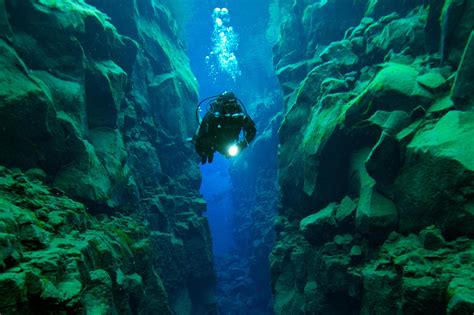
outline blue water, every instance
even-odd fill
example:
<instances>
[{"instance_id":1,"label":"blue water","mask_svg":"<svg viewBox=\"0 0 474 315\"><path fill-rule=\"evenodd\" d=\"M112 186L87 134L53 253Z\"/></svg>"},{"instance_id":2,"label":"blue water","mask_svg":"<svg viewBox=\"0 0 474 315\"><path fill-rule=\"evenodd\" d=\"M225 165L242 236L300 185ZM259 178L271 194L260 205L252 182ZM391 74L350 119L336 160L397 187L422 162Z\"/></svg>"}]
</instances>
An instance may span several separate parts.
<instances>
[{"instance_id":1,"label":"blue water","mask_svg":"<svg viewBox=\"0 0 474 315\"><path fill-rule=\"evenodd\" d=\"M233 91L246 105L251 113L255 113L256 109L252 107L252 102L260 98L271 89L275 88L276 84L271 65L271 44L266 41L265 35L269 0L255 1L230 1L208 0L206 1L195 1L192 12L185 29L186 44L188 48L188 53L193 71L198 81L200 99L227 91ZM214 162L200 167L203 177L201 192L208 203L208 210L206 214L209 219L213 240L214 252L217 256L227 252L231 248L233 243L231 230L233 207L230 198L232 191L228 173L229 161L217 153ZM235 54L238 61L241 74L236 76L235 80L225 73L211 74L206 60L213 48L212 38L215 21L212 16L215 8L228 8L230 18L227 25L232 27L239 40L239 47Z\"/></svg>"},{"instance_id":2,"label":"blue water","mask_svg":"<svg viewBox=\"0 0 474 315\"><path fill-rule=\"evenodd\" d=\"M232 218L234 211L231 198L232 186L228 170L229 165L229 161L217 153L212 164L208 164L201 166L202 176L203 176L201 188L201 192L208 204L206 215L210 223L214 256L219 257L228 252L233 247L232 230Z\"/></svg>"},{"instance_id":3,"label":"blue water","mask_svg":"<svg viewBox=\"0 0 474 315\"><path fill-rule=\"evenodd\" d=\"M191 66L199 84L200 100L227 91L233 91L244 103L257 125L257 137L264 127L260 123L268 120L272 113L263 114L256 105L279 87L273 71L271 45L266 36L270 0L242 0L238 1L194 0L192 13L185 28L185 35ZM245 309L245 298L239 303L240 291L233 297L234 291L228 291L235 287L235 272L248 273L243 266L249 266L244 257L238 257L233 235L239 228L233 220L236 209L233 204L235 193L229 173L231 161L216 153L213 163L201 166L202 178L201 192L208 204L206 215L209 221L213 243L213 250L218 282L217 286L221 296L218 300L223 301L220 307L222 314L236 314L235 305L243 305L238 314L267 314L266 305L270 303L271 297L269 283L252 285L254 289L269 286L263 291L268 292L268 302L260 301L261 306L254 304ZM222 53L230 65L228 71L214 71L217 64L213 64L214 68L209 65L212 50ZM227 48L215 47L219 33L230 41L238 39L238 49L234 50L237 43L230 43ZM258 293L249 293L248 287L246 292L242 292L243 296L250 296L250 299L257 299ZM216 8L226 8L225 15L220 11L215 12ZM232 59L234 55L238 64L237 71ZM262 272L268 271L268 266L262 266ZM253 195L256 191L248 191L249 196ZM260 240L248 240L252 243ZM226 305L234 309L226 309ZM236 266L235 258L238 262Z\"/></svg>"}]
</instances>

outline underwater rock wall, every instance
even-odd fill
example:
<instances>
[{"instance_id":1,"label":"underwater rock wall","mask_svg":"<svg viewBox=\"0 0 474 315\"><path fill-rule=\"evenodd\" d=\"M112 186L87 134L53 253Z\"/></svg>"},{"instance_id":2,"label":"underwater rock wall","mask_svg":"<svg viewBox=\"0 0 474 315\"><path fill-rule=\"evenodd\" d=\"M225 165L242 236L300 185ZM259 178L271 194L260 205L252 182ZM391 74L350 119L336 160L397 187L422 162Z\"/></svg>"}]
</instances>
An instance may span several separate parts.
<instances>
[{"instance_id":1,"label":"underwater rock wall","mask_svg":"<svg viewBox=\"0 0 474 315\"><path fill-rule=\"evenodd\" d=\"M200 175L192 147L184 140L193 133L197 86L181 41L176 23L168 9L158 0L134 1L79 0L67 1L35 0L0 0L0 7L0 165L4 165L1 176L1 215L6 221L0 225L0 293L0 313L34 313L36 307L48 312L84 311L97 313L200 314L214 309L214 276L210 237L207 221L202 215L206 206L199 193Z\"/></svg>"},{"instance_id":2,"label":"underwater rock wall","mask_svg":"<svg viewBox=\"0 0 474 315\"><path fill-rule=\"evenodd\" d=\"M286 100L285 115L279 131L279 180L282 192L282 208L276 223L277 242L270 257L276 314L469 314L474 311L474 240L474 119L473 106L474 0L395 1L381 0L359 1L334 0L324 1L283 1L275 1L274 11L284 18L280 26L280 38L274 49L274 63Z\"/></svg>"}]
</instances>

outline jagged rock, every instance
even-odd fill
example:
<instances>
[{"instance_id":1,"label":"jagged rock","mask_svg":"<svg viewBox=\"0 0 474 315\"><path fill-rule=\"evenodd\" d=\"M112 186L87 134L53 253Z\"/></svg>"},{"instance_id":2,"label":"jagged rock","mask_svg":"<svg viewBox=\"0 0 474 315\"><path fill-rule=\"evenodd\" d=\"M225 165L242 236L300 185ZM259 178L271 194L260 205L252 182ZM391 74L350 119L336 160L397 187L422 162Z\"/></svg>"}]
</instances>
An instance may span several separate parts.
<instances>
[{"instance_id":1,"label":"jagged rock","mask_svg":"<svg viewBox=\"0 0 474 315\"><path fill-rule=\"evenodd\" d=\"M49 242L48 235L44 230L37 226L33 224L29 224L27 225L23 225L20 230L20 234L19 234L22 245L32 249L39 249L47 247Z\"/></svg>"},{"instance_id":2,"label":"jagged rock","mask_svg":"<svg viewBox=\"0 0 474 315\"><path fill-rule=\"evenodd\" d=\"M441 234L441 231L433 226L429 227L427 227L427 228L420 232L421 243L422 243L424 248L430 250L436 250L441 248L445 246L446 242Z\"/></svg>"},{"instance_id":3,"label":"jagged rock","mask_svg":"<svg viewBox=\"0 0 474 315\"><path fill-rule=\"evenodd\" d=\"M347 40L332 43L320 54L320 58L325 62L333 61L342 71L347 72L355 69L360 59L352 52L351 47L351 43Z\"/></svg>"},{"instance_id":4,"label":"jagged rock","mask_svg":"<svg viewBox=\"0 0 474 315\"><path fill-rule=\"evenodd\" d=\"M458 213L463 203L462 192L458 192L458 185L473 177L474 163L472 146L466 146L474 136L472 129L473 114L469 112L451 111L435 124L433 129L420 131L407 146L407 154L408 160L401 175L397 179L395 183L396 187L395 201L400 214L400 228L403 232L421 228L435 222L442 222L446 219L446 215L450 212L450 219L454 221L454 213ZM462 222L458 223L462 226Z\"/></svg>"},{"instance_id":5,"label":"jagged rock","mask_svg":"<svg viewBox=\"0 0 474 315\"><path fill-rule=\"evenodd\" d=\"M369 16L380 17L388 14L390 15L400 13L405 14L411 9L416 6L424 4L422 0L418 0L414 1L405 0L394 3L389 0L369 0L367 4L367 8L365 14Z\"/></svg>"},{"instance_id":6,"label":"jagged rock","mask_svg":"<svg viewBox=\"0 0 474 315\"><path fill-rule=\"evenodd\" d=\"M440 44L441 62L445 62L448 61L454 64L458 64L462 57L463 51L472 31L474 24L474 15L472 14L474 7L474 1L470 0L445 0L439 17L441 32Z\"/></svg>"},{"instance_id":7,"label":"jagged rock","mask_svg":"<svg viewBox=\"0 0 474 315\"><path fill-rule=\"evenodd\" d=\"M316 49L316 43L300 42L302 49L317 55L325 64L318 65L317 87L307 84L285 91L288 110L280 131L280 184L283 196L276 244L272 257L272 284L275 294L276 314L292 313L339 314L394 314L449 313L470 314L472 306L470 285L472 264L473 176L470 139L474 139L469 99L454 99L454 90L448 95L457 68L458 86L471 83L469 68L458 65L459 55L472 31L472 0L456 1L402 1L375 0L363 2L370 17L357 21L359 25L346 29L343 39L334 38ZM354 72L343 76L345 68L338 66L339 75L321 70L338 61L333 48L344 46L359 58ZM304 35L311 34L311 17L324 2L307 4L297 1L298 12L290 12L297 18L304 12ZM301 253L302 242L295 241L300 237L312 245L305 255L291 255L292 249ZM340 95L347 97L342 107L332 98ZM451 279L457 279L451 288L467 283L462 289L448 290ZM335 22L344 15L333 12ZM462 2L463 10L456 11L456 6ZM294 262L292 256L306 262ZM460 90L459 96L471 94ZM340 84L343 79L347 85L346 89ZM299 229L295 230L294 223L300 223ZM327 211L328 203L335 211Z\"/></svg>"},{"instance_id":8,"label":"jagged rock","mask_svg":"<svg viewBox=\"0 0 474 315\"><path fill-rule=\"evenodd\" d=\"M111 196L111 183L106 170L96 155L94 147L89 143L84 141L82 156L79 156L73 165L71 165L57 175L54 184L65 191L71 196L76 198L101 202L105 203L109 201Z\"/></svg>"},{"instance_id":9,"label":"jagged rock","mask_svg":"<svg viewBox=\"0 0 474 315\"><path fill-rule=\"evenodd\" d=\"M124 96L127 78L127 74L117 65L112 61L94 62L90 67L86 69L84 80L85 96L87 100L87 123L90 129L99 128L117 128L118 111L122 104ZM100 89L96 88L100 85Z\"/></svg>"},{"instance_id":10,"label":"jagged rock","mask_svg":"<svg viewBox=\"0 0 474 315\"><path fill-rule=\"evenodd\" d=\"M94 313L101 314L111 312L111 305L113 305L112 282L109 274L105 270L99 269L98 270L94 270L89 273L90 278L92 287L86 291L84 299L85 310L93 315Z\"/></svg>"},{"instance_id":11,"label":"jagged rock","mask_svg":"<svg viewBox=\"0 0 474 315\"><path fill-rule=\"evenodd\" d=\"M417 80L418 84L431 91L436 93L441 91L446 87L447 83L446 79L440 74L436 72L428 72L418 77Z\"/></svg>"},{"instance_id":12,"label":"jagged rock","mask_svg":"<svg viewBox=\"0 0 474 315\"><path fill-rule=\"evenodd\" d=\"M0 309L3 313L5 311L10 312L15 309L18 304L27 302L27 286L24 273L19 273L5 272L0 274Z\"/></svg>"},{"instance_id":13,"label":"jagged rock","mask_svg":"<svg viewBox=\"0 0 474 315\"><path fill-rule=\"evenodd\" d=\"M354 229L355 221L355 217L357 205L358 204L351 199L352 198L345 196L336 210L335 216L338 226L341 231L351 231Z\"/></svg>"},{"instance_id":14,"label":"jagged rock","mask_svg":"<svg viewBox=\"0 0 474 315\"><path fill-rule=\"evenodd\" d=\"M348 89L348 85L345 80L338 79L328 78L321 83L321 94L333 94L347 91Z\"/></svg>"},{"instance_id":15,"label":"jagged rock","mask_svg":"<svg viewBox=\"0 0 474 315\"><path fill-rule=\"evenodd\" d=\"M360 3L343 0L336 0L332 1L312 3L307 5L303 12L302 21L307 40L307 49L308 53L312 52L317 45L325 45L333 41L340 40L344 34L348 27L355 26L363 16L364 6Z\"/></svg>"},{"instance_id":16,"label":"jagged rock","mask_svg":"<svg viewBox=\"0 0 474 315\"><path fill-rule=\"evenodd\" d=\"M473 312L474 308L474 292L473 288L474 282L472 278L468 279L466 277L462 278L456 278L450 281L449 285L447 289L449 301L447 310L447 314L451 315L460 314L468 314Z\"/></svg>"},{"instance_id":17,"label":"jagged rock","mask_svg":"<svg viewBox=\"0 0 474 315\"><path fill-rule=\"evenodd\" d=\"M367 53L378 57L376 58L381 61L384 56L391 51L398 54L408 48L410 49L410 54L417 55L424 51L424 35L425 37L424 29L427 11L420 9L419 12L415 12L412 16L395 20L386 25L381 33L377 32L373 37L368 40L367 45Z\"/></svg>"},{"instance_id":18,"label":"jagged rock","mask_svg":"<svg viewBox=\"0 0 474 315\"><path fill-rule=\"evenodd\" d=\"M300 223L300 230L308 241L313 244L321 244L330 239L332 239L332 237L336 231L337 227L337 223L335 217L336 208L336 204L331 204L322 210L303 219Z\"/></svg>"},{"instance_id":19,"label":"jagged rock","mask_svg":"<svg viewBox=\"0 0 474 315\"><path fill-rule=\"evenodd\" d=\"M398 220L398 216L396 207L392 201L378 192L375 186L376 182L367 172L364 162L368 153L367 149L361 151L354 156L352 169L354 170L358 183L360 197L357 208L355 224L358 232L369 235L372 240L379 241L384 240L389 233L397 227Z\"/></svg>"},{"instance_id":20,"label":"jagged rock","mask_svg":"<svg viewBox=\"0 0 474 315\"><path fill-rule=\"evenodd\" d=\"M392 230L396 229L398 221L398 216L396 207L392 201L379 193L372 187L364 187L363 185L362 189L356 217L356 224L357 228L361 233L370 234L371 239L378 240L383 240Z\"/></svg>"},{"instance_id":21,"label":"jagged rock","mask_svg":"<svg viewBox=\"0 0 474 315\"><path fill-rule=\"evenodd\" d=\"M304 287L305 309L301 310L304 312L318 312L322 311L321 303L322 304L324 300L324 298L320 289L319 291L319 287L316 281L308 281Z\"/></svg>"},{"instance_id":22,"label":"jagged rock","mask_svg":"<svg viewBox=\"0 0 474 315\"><path fill-rule=\"evenodd\" d=\"M191 71L184 47L178 35L178 26L166 3L147 0L139 2L73 1L0 0L0 86L0 148L0 164L17 168L14 173L0 168L0 271L24 273L28 284L28 300L18 299L8 312L27 313L31 310L30 302L45 312L76 312L80 309L87 313L137 313L170 314L177 292L188 292L190 309L212 308L214 281L206 281L205 290L191 282L213 278L210 238L206 220L201 216L205 206L199 198L200 173L193 157L192 148L183 141L194 129L194 104L197 98L197 83ZM176 201L169 206L160 204L168 225L163 228L174 236L189 259L176 255L190 262L190 266L179 283L172 287L164 285L157 272L159 249L155 248L149 228L143 224L152 214L153 205L162 201L155 196L165 193ZM180 277L182 273L167 265L160 265L160 274L171 278ZM98 274L87 274L91 270L102 270L110 277L110 283ZM90 214L113 213L118 217L111 219L101 215L100 222ZM123 271L125 281L120 285L116 282L119 268ZM44 173L30 170L25 177L20 170L41 169ZM83 201L87 206L70 200L66 196ZM35 177L53 187L44 187Z\"/></svg>"},{"instance_id":23,"label":"jagged rock","mask_svg":"<svg viewBox=\"0 0 474 315\"><path fill-rule=\"evenodd\" d=\"M389 184L393 182L398 175L402 164L401 150L398 141L387 133L383 132L377 143L372 149L367 158L365 165L368 174L379 183L384 184Z\"/></svg>"},{"instance_id":24,"label":"jagged rock","mask_svg":"<svg viewBox=\"0 0 474 315\"><path fill-rule=\"evenodd\" d=\"M390 63L383 68L360 95L346 106L347 110L346 112L347 118L351 120L361 116L373 113L377 110L383 110L387 111L398 110L409 112L417 106L427 106L432 100L434 96L428 91L423 88L417 83L418 71L414 68L410 66Z\"/></svg>"},{"instance_id":25,"label":"jagged rock","mask_svg":"<svg viewBox=\"0 0 474 315\"><path fill-rule=\"evenodd\" d=\"M436 100L430 108L428 108L427 112L429 113L444 114L448 112L450 110L454 109L454 103L449 95L444 97Z\"/></svg>"},{"instance_id":26,"label":"jagged rock","mask_svg":"<svg viewBox=\"0 0 474 315\"><path fill-rule=\"evenodd\" d=\"M409 125L410 121L410 117L406 112L402 111L393 111L389 112L381 110L377 110L369 119L369 123L370 122L378 126L385 132L390 135L395 135L404 128Z\"/></svg>"},{"instance_id":27,"label":"jagged rock","mask_svg":"<svg viewBox=\"0 0 474 315\"><path fill-rule=\"evenodd\" d=\"M421 277L419 278L412 278L404 279L403 286L404 299L401 308L402 312L406 314L411 314L419 312L428 312L431 314L445 314L445 310L443 308L445 302L444 290L445 286L444 279L436 279L432 277ZM425 305L427 301L429 301L429 305Z\"/></svg>"},{"instance_id":28,"label":"jagged rock","mask_svg":"<svg viewBox=\"0 0 474 315\"><path fill-rule=\"evenodd\" d=\"M389 314L396 314L397 306L393 301L400 299L400 285L397 274L392 271L378 270L372 266L364 268L362 273L363 279L364 296L362 302L362 307L361 314L369 314L372 312L377 313L381 312Z\"/></svg>"},{"instance_id":29,"label":"jagged rock","mask_svg":"<svg viewBox=\"0 0 474 315\"><path fill-rule=\"evenodd\" d=\"M13 267L15 265L19 263L20 257L19 253L17 249L19 247L18 240L17 236L12 234L4 233L0 233L0 271L2 271L9 267Z\"/></svg>"},{"instance_id":30,"label":"jagged rock","mask_svg":"<svg viewBox=\"0 0 474 315\"><path fill-rule=\"evenodd\" d=\"M290 64L276 70L276 74L278 78L282 85L282 88L285 94L291 93L293 91L297 88L300 82L304 79L308 72L308 61L299 62L294 64Z\"/></svg>"},{"instance_id":31,"label":"jagged rock","mask_svg":"<svg viewBox=\"0 0 474 315\"><path fill-rule=\"evenodd\" d=\"M473 86L474 78L474 32L472 32L469 39L463 54L455 80L454 84L452 88L451 97L456 105L461 108L472 109L474 105L474 84Z\"/></svg>"},{"instance_id":32,"label":"jagged rock","mask_svg":"<svg viewBox=\"0 0 474 315\"><path fill-rule=\"evenodd\" d=\"M47 176L47 174L41 169L34 168L26 171L25 174L27 176L30 178L39 180L43 182L44 182Z\"/></svg>"}]
</instances>

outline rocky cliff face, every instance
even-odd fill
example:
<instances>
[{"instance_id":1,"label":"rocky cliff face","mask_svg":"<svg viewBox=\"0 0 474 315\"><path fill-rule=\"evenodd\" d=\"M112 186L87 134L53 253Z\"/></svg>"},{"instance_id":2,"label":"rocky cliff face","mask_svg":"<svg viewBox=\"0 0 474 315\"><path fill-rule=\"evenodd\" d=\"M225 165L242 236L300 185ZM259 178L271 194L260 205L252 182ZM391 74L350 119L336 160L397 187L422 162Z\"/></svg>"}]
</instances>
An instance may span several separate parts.
<instances>
[{"instance_id":1,"label":"rocky cliff face","mask_svg":"<svg viewBox=\"0 0 474 315\"><path fill-rule=\"evenodd\" d=\"M474 189L474 120L472 95L474 2L469 0L459 1L358 1L330 0L326 1L274 1L281 16L287 16L280 25L280 39L274 50L274 61L280 82L285 93L286 111L280 130L279 173L283 205L276 223L277 241L271 256L272 285L276 301L275 312L280 314L471 314L474 309L474 281L472 277L474 248Z\"/></svg>"},{"instance_id":2,"label":"rocky cliff face","mask_svg":"<svg viewBox=\"0 0 474 315\"><path fill-rule=\"evenodd\" d=\"M79 0L69 1L35 0L0 0L0 7L0 148L0 163L9 169L2 168L0 183L2 223L0 227L0 313L35 313L39 309L46 312L127 313L164 314L174 312L181 314L200 314L213 309L214 273L207 220L201 215L206 206L199 194L200 175L191 148L184 140L194 131L193 111L197 96L196 83L179 37L176 23L166 6L158 0L134 1Z\"/></svg>"}]
</instances>

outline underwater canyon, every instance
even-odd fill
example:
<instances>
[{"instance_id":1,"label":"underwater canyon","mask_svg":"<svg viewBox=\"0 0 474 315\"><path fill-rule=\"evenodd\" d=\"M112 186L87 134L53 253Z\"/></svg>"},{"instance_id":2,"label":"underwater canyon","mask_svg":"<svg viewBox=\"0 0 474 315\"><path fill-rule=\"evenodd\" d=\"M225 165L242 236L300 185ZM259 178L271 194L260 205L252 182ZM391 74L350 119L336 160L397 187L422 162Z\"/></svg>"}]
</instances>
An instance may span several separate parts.
<instances>
[{"instance_id":1,"label":"underwater canyon","mask_svg":"<svg viewBox=\"0 0 474 315\"><path fill-rule=\"evenodd\" d=\"M473 315L474 303L474 0L234 0L0 0L0 314L329 314L448 314ZM189 138L196 130L196 106L201 99L231 89L243 99L257 126L257 135L249 147L233 159L216 158L212 166L202 165ZM228 6L233 28L213 29L239 40L231 75L212 74L205 62L212 31L212 8Z\"/></svg>"}]
</instances>

